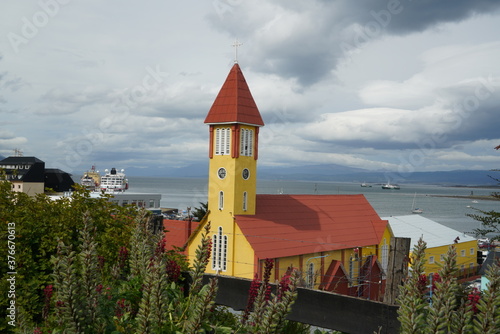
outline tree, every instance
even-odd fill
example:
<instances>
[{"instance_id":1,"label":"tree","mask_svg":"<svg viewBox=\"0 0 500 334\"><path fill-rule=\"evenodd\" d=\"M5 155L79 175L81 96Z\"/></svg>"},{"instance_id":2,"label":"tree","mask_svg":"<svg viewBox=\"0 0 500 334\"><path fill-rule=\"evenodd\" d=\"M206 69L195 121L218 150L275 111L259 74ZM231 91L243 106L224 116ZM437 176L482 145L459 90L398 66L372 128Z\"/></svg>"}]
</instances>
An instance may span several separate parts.
<instances>
[{"instance_id":1,"label":"tree","mask_svg":"<svg viewBox=\"0 0 500 334\"><path fill-rule=\"evenodd\" d=\"M280 287L276 295L272 295L260 305L263 312L261 317L250 316L254 321L247 323L240 321L237 316L214 304L219 282L215 277L204 285L202 279L211 253L211 240L208 236L209 222L197 251L193 267L189 269L190 280L185 279L180 270L188 267L185 256L165 249L169 233L155 233L152 227L152 216L145 210L119 207L105 199L92 199L87 191L80 189L73 194L72 199L51 200L45 195L30 197L25 194L12 192L9 183L0 181L0 219L3 223L1 233L4 240L8 240L10 234L15 236L15 267L11 270L2 262L1 291L9 290L8 272L16 269L16 310L15 327L8 324L6 311L10 301L7 293L0 296L1 317L0 332L47 333L248 333L257 328L260 333L289 333L290 323L285 318L296 298L296 273L291 273ZM309 327L299 324L292 327L299 333L306 333ZM8 243L0 244L2 254L8 254ZM8 231L14 225L14 235Z\"/></svg>"},{"instance_id":2,"label":"tree","mask_svg":"<svg viewBox=\"0 0 500 334\"><path fill-rule=\"evenodd\" d=\"M200 207L195 207L193 211L193 216L196 217L198 221L201 221L206 214L208 210L208 203L204 203L200 202L199 201Z\"/></svg>"},{"instance_id":3,"label":"tree","mask_svg":"<svg viewBox=\"0 0 500 334\"><path fill-rule=\"evenodd\" d=\"M401 333L425 334L430 333L498 333L500 326L500 272L500 263L497 262L490 266L486 276L489 280L486 290L480 295L475 291L462 291L457 282L456 273L458 269L456 265L456 250L454 246L450 246L444 258L444 263L438 273L439 280L432 285L432 297L427 298L426 293L430 286L426 276L422 276L426 245L424 241L420 239L413 252L411 273L403 286L397 300L400 306L398 313L401 324Z\"/></svg>"},{"instance_id":4,"label":"tree","mask_svg":"<svg viewBox=\"0 0 500 334\"><path fill-rule=\"evenodd\" d=\"M484 237L489 236L491 240L500 240L500 212L492 210L490 211L485 211L477 209L473 209L480 213L478 214L466 214L470 217L480 222L481 222L481 228L474 229L475 237ZM500 192L492 192L490 195L500 200ZM500 186L500 179L490 176L489 177L496 181ZM500 150L500 145L494 148L497 150Z\"/></svg>"},{"instance_id":5,"label":"tree","mask_svg":"<svg viewBox=\"0 0 500 334\"><path fill-rule=\"evenodd\" d=\"M0 242L0 254L7 254L12 251L11 264L3 260L0 264L1 275L0 290L7 291L7 282L8 272L15 272L16 286L15 296L16 306L24 309L28 321L40 321L42 317L41 311L44 304L44 288L51 284L52 266L50 262L51 257L58 252L58 245L60 241L76 250L79 245L79 234L83 229L86 220L91 219L95 228L98 245L96 251L103 263L117 259L120 247L125 244L130 237L131 231L131 209L119 207L109 202L107 198L91 198L88 191L81 189L73 193L72 199L66 198L51 200L46 194L41 194L31 197L21 192L12 192L10 182L0 181L0 233L2 240L6 241L8 236L12 238L11 243ZM10 301L5 293L0 295L0 332L6 328L5 306Z\"/></svg>"}]
</instances>

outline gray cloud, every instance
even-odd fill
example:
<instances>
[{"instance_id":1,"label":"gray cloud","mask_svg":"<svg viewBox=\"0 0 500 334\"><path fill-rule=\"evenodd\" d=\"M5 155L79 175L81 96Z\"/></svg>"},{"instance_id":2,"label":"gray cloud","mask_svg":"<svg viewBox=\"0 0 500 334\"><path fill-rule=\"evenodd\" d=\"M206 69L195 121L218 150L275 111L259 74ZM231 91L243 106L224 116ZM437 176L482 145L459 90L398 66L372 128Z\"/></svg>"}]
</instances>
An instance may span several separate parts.
<instances>
[{"instance_id":1,"label":"gray cloud","mask_svg":"<svg viewBox=\"0 0 500 334\"><path fill-rule=\"evenodd\" d=\"M208 16L215 27L230 34L244 38L245 42L260 46L251 48L248 52L249 64L254 70L266 73L275 73L285 78L294 78L302 85L307 87L329 77L332 71L341 61L366 43L377 40L387 34L401 35L423 31L443 23L461 21L473 15L496 12L500 7L500 2L492 0L468 1L469 0L423 1L374 1L370 0L356 1L289 1L282 3L270 0L263 0L251 3L240 2L223 16L214 14ZM258 11L266 14L258 15Z\"/></svg>"}]
</instances>

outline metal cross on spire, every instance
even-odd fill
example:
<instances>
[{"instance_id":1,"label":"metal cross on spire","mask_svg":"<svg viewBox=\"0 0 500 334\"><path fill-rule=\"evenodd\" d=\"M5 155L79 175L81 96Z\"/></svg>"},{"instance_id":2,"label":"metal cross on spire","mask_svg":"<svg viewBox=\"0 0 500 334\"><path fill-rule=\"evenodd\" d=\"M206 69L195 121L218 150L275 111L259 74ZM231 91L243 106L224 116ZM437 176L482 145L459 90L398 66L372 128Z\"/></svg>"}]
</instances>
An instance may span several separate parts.
<instances>
[{"instance_id":1,"label":"metal cross on spire","mask_svg":"<svg viewBox=\"0 0 500 334\"><path fill-rule=\"evenodd\" d=\"M235 40L235 41L232 45L235 49L235 56L234 63L238 63L238 47L244 45L237 40Z\"/></svg>"}]
</instances>

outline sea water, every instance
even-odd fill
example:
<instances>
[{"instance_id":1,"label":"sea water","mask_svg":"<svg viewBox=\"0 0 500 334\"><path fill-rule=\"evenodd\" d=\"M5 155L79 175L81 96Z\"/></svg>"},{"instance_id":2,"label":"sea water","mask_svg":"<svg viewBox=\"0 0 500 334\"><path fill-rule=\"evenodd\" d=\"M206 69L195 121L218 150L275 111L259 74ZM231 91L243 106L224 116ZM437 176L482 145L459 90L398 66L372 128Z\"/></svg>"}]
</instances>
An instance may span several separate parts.
<instances>
[{"instance_id":1,"label":"sea water","mask_svg":"<svg viewBox=\"0 0 500 334\"><path fill-rule=\"evenodd\" d=\"M462 198L455 198L451 196L467 196L472 195L487 196L494 190L487 188L452 187L434 185L410 184L401 184L399 190L386 190L381 188L381 184L372 184L372 187L361 187L359 183L324 182L284 180L259 180L257 184L257 194L363 194L380 217L411 215L413 205L423 210L422 216L430 219L461 232L470 234L475 228L481 227L481 223L466 215L479 213L474 208L486 211L500 211L500 201L479 200L475 204L472 199ZM208 184L207 179L199 178L164 178L142 177L129 177L130 191L137 192L158 193L162 194L161 206L165 208L176 208L182 211L188 208L200 207L200 203L207 203Z\"/></svg>"}]
</instances>

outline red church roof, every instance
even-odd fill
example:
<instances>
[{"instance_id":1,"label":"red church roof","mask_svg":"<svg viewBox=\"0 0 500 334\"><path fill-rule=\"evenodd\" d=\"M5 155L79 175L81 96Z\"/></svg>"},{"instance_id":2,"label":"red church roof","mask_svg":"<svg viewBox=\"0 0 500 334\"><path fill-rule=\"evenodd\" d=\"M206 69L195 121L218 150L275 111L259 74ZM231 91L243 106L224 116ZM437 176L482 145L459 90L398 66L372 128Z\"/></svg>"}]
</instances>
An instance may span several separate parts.
<instances>
[{"instance_id":1,"label":"red church roof","mask_svg":"<svg viewBox=\"0 0 500 334\"><path fill-rule=\"evenodd\" d=\"M241 70L237 62L232 68L226 79L204 122L210 124L225 123L240 123L259 126L263 126L264 123Z\"/></svg>"},{"instance_id":2,"label":"red church roof","mask_svg":"<svg viewBox=\"0 0 500 334\"><path fill-rule=\"evenodd\" d=\"M381 219L363 195L257 195L257 215L242 215L236 216L236 222L259 258L275 258L350 248L361 247L379 244L387 224L386 220Z\"/></svg>"}]
</instances>

